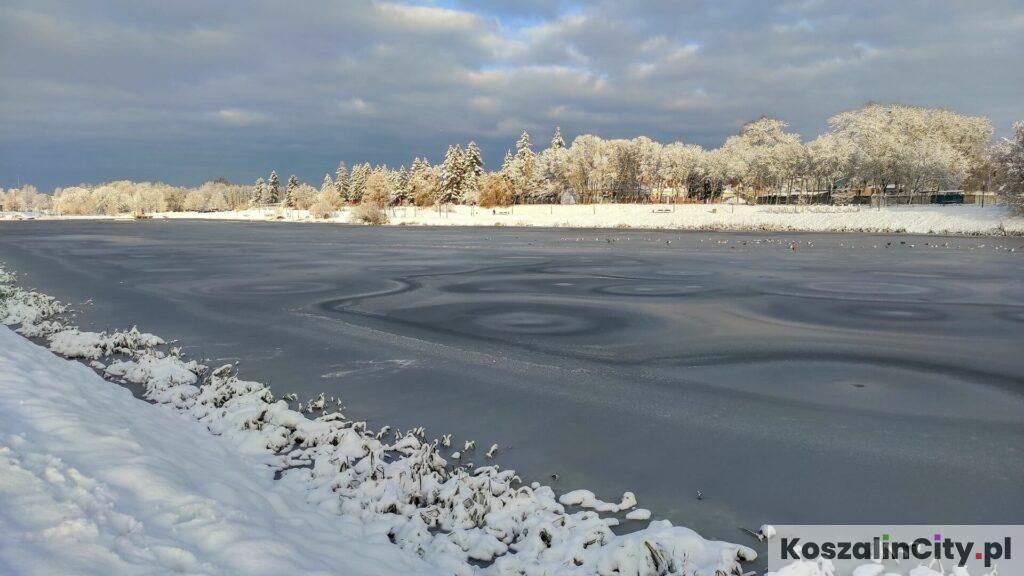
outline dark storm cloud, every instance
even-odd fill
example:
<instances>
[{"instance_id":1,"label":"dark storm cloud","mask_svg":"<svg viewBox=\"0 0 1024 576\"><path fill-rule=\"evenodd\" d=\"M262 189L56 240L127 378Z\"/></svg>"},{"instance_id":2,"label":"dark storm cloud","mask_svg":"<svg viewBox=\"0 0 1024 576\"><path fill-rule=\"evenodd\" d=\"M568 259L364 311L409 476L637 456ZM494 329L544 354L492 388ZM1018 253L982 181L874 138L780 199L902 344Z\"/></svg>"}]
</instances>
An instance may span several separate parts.
<instances>
[{"instance_id":1,"label":"dark storm cloud","mask_svg":"<svg viewBox=\"0 0 1024 576\"><path fill-rule=\"evenodd\" d=\"M545 143L556 123L569 135L592 131L611 138L639 135L717 145L744 122L763 114L779 116L807 138L823 131L828 115L873 100L944 106L990 117L1001 134L1023 114L1024 5L1020 2L845 2L820 0L740 3L667 1L579 3L573 2L438 1L407 4L360 1L182 1L169 3L9 0L0 11L0 185L12 186L18 178L46 187L125 177L192 183L220 176L248 182L272 168L316 182L341 159L402 164L421 154L437 161L448 143L477 139L493 166L523 128L531 129L535 142Z\"/></svg>"}]
</instances>

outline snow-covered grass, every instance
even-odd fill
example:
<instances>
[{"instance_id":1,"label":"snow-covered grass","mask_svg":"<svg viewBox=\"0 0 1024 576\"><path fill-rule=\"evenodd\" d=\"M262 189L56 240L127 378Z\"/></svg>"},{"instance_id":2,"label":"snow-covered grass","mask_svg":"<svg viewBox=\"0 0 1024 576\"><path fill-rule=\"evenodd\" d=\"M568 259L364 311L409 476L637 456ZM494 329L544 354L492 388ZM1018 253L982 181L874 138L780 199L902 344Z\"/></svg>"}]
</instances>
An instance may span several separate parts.
<instances>
[{"instance_id":1,"label":"snow-covered grass","mask_svg":"<svg viewBox=\"0 0 1024 576\"><path fill-rule=\"evenodd\" d=\"M715 204L657 205L645 204L604 204L600 205L523 205L504 208L486 209L470 206L453 206L440 209L430 208L401 207L388 209L389 225L474 226L530 226L576 228L640 228L696 230L735 230L950 234L985 235L1024 235L1024 217L1014 215L1004 206L955 205L951 206L893 206L880 209L862 206L758 206ZM154 213L153 218L280 221L351 223L350 208L337 211L327 220L313 220L306 210L262 209L203 213L191 212Z\"/></svg>"},{"instance_id":2,"label":"snow-covered grass","mask_svg":"<svg viewBox=\"0 0 1024 576\"><path fill-rule=\"evenodd\" d=\"M203 424L181 413L139 401L125 388L106 382L83 364L61 359L0 326L0 532L5 540L0 547L0 573L25 575L218 574L231 575L254 574L435 574L440 572L412 554L398 549L353 517L335 515L308 504L302 492L273 480L273 470L265 465L266 457L241 456L230 442L213 440Z\"/></svg>"},{"instance_id":3,"label":"snow-covered grass","mask_svg":"<svg viewBox=\"0 0 1024 576\"><path fill-rule=\"evenodd\" d=\"M134 329L107 333L84 332L63 322L64 307L49 297L14 286L14 277L0 269L0 319L24 333L46 340L53 351L84 359L111 379L139 384L152 405L135 400L126 389L104 381L85 365L63 360L0 327L0 454L3 477L16 480L0 483L0 525L16 542L0 549L0 564L20 573L148 573L174 571L213 573L411 573L437 571L448 574L687 575L742 574L742 561L757 557L747 546L706 540L692 530L653 520L644 529L620 536L610 531L621 515L636 508L636 496L627 492L616 505L601 501L590 491L569 492L560 503L551 487L523 483L513 470L474 465L466 455L450 462L440 455L451 436L430 442L422 428L403 433L373 432L316 399L300 413L261 383L239 379L230 364L213 370L182 358L158 337ZM611 515L566 509L566 505L592 507ZM632 517L647 520L647 510Z\"/></svg>"}]
</instances>

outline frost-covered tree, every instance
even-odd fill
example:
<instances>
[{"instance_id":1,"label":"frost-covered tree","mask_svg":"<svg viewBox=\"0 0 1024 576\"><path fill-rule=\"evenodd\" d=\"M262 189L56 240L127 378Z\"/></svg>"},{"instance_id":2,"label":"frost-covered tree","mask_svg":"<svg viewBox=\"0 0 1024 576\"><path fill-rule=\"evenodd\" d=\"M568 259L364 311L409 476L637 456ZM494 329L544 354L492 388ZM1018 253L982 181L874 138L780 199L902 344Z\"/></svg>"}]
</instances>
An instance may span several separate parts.
<instances>
[{"instance_id":1,"label":"frost-covered tree","mask_svg":"<svg viewBox=\"0 0 1024 576\"><path fill-rule=\"evenodd\" d=\"M418 170L412 172L410 182L412 187L414 203L418 206L430 206L436 204L438 200L439 190L439 184L436 170L427 163Z\"/></svg>"},{"instance_id":2,"label":"frost-covered tree","mask_svg":"<svg viewBox=\"0 0 1024 576\"><path fill-rule=\"evenodd\" d=\"M338 195L334 182L331 178L330 174L325 174L320 190L317 192L307 208L312 218L327 218L341 205L341 201Z\"/></svg>"},{"instance_id":3,"label":"frost-covered tree","mask_svg":"<svg viewBox=\"0 0 1024 576\"><path fill-rule=\"evenodd\" d=\"M218 190L211 192L206 201L205 210L212 212L226 211L230 209L230 207L223 191L221 190ZM140 211L145 212L145 209Z\"/></svg>"},{"instance_id":4,"label":"frost-covered tree","mask_svg":"<svg viewBox=\"0 0 1024 576\"><path fill-rule=\"evenodd\" d=\"M470 141L463 155L463 174L462 189L460 197L468 203L475 203L479 195L479 180L484 173L484 163L480 149L474 141Z\"/></svg>"},{"instance_id":5,"label":"frost-covered tree","mask_svg":"<svg viewBox=\"0 0 1024 576\"><path fill-rule=\"evenodd\" d=\"M790 190L794 179L797 177L803 157L803 149L798 135L785 132L786 123L773 118L763 117L745 125L738 136L730 137L721 148L727 159L731 178L735 179L744 189L751 200L762 192Z\"/></svg>"},{"instance_id":6,"label":"frost-covered tree","mask_svg":"<svg viewBox=\"0 0 1024 576\"><path fill-rule=\"evenodd\" d=\"M332 208L341 206L341 201L334 181L329 173L326 173L317 196L317 201L324 199L328 200Z\"/></svg>"},{"instance_id":7,"label":"frost-covered tree","mask_svg":"<svg viewBox=\"0 0 1024 576\"><path fill-rule=\"evenodd\" d=\"M21 187L9 189L5 192L0 189L0 211L39 211L49 208L51 199L49 195L39 193L35 186L27 184Z\"/></svg>"},{"instance_id":8,"label":"frost-covered tree","mask_svg":"<svg viewBox=\"0 0 1024 576\"><path fill-rule=\"evenodd\" d=\"M512 154L510 150L506 150L506 153L503 159L502 165L500 169L501 173L510 178L514 160L514 156Z\"/></svg>"},{"instance_id":9,"label":"frost-covered tree","mask_svg":"<svg viewBox=\"0 0 1024 576\"><path fill-rule=\"evenodd\" d=\"M501 173L488 173L483 176L480 181L480 196L478 202L481 207L488 208L498 206L506 206L512 203L513 199L513 189L508 179Z\"/></svg>"},{"instance_id":10,"label":"frost-covered tree","mask_svg":"<svg viewBox=\"0 0 1024 576\"><path fill-rule=\"evenodd\" d=\"M250 203L253 205L257 205L263 202L264 197L266 194L266 184L263 178L259 176L252 188L250 196Z\"/></svg>"},{"instance_id":11,"label":"frost-covered tree","mask_svg":"<svg viewBox=\"0 0 1024 576\"><path fill-rule=\"evenodd\" d=\"M1024 122L1016 122L1013 128L1014 133L1012 138L1003 140L997 147L993 156L997 189L1002 198L1018 211L1024 211Z\"/></svg>"},{"instance_id":12,"label":"frost-covered tree","mask_svg":"<svg viewBox=\"0 0 1024 576\"><path fill-rule=\"evenodd\" d=\"M393 172L394 176L392 186L392 204L397 205L405 205L410 203L413 198L413 189L410 172L403 165L398 171Z\"/></svg>"},{"instance_id":13,"label":"frost-covered tree","mask_svg":"<svg viewBox=\"0 0 1024 576\"><path fill-rule=\"evenodd\" d=\"M344 161L340 161L335 173L334 185L338 206L348 200L349 192L349 173Z\"/></svg>"},{"instance_id":14,"label":"frost-covered tree","mask_svg":"<svg viewBox=\"0 0 1024 576\"><path fill-rule=\"evenodd\" d=\"M207 210L208 196L199 190L192 190L186 195L183 207L185 211L194 212L203 212Z\"/></svg>"},{"instance_id":15,"label":"frost-covered tree","mask_svg":"<svg viewBox=\"0 0 1024 576\"><path fill-rule=\"evenodd\" d=\"M272 171L269 177L268 184L267 200L264 204L271 204L280 202L281 200L280 182L276 171Z\"/></svg>"},{"instance_id":16,"label":"frost-covered tree","mask_svg":"<svg viewBox=\"0 0 1024 576\"><path fill-rule=\"evenodd\" d=\"M292 173L288 180L286 191L286 195L283 204L289 207L296 207L296 200L295 193L299 185L298 177Z\"/></svg>"},{"instance_id":17,"label":"frost-covered tree","mask_svg":"<svg viewBox=\"0 0 1024 576\"><path fill-rule=\"evenodd\" d=\"M834 196L840 183L849 178L852 165L854 152L849 141L842 139L833 134L825 134L806 144L805 148L803 170L805 176L811 180L813 191L825 190L830 196ZM853 198L853 190L847 185L844 193L835 198L843 203L849 203Z\"/></svg>"},{"instance_id":18,"label":"frost-covered tree","mask_svg":"<svg viewBox=\"0 0 1024 576\"><path fill-rule=\"evenodd\" d=\"M911 194L924 190L937 190L945 186L957 185L970 173L985 164L987 147L993 132L990 122L986 118L965 116L945 110L896 104L886 105L872 103L858 109L842 112L829 119L831 133L843 140L853 152L849 177L864 190L889 191L893 194Z\"/></svg>"},{"instance_id":19,"label":"frost-covered tree","mask_svg":"<svg viewBox=\"0 0 1024 576\"><path fill-rule=\"evenodd\" d=\"M702 176L705 151L698 145L686 145L679 142L675 142L664 146L661 150L661 157L658 167L658 180L663 187L691 194L691 182L702 182Z\"/></svg>"},{"instance_id":20,"label":"frost-covered tree","mask_svg":"<svg viewBox=\"0 0 1024 576\"><path fill-rule=\"evenodd\" d=\"M613 158L615 179L611 189L611 197L617 201L635 201L639 198L641 183L641 157L639 147L629 141L616 141L613 150Z\"/></svg>"},{"instance_id":21,"label":"frost-covered tree","mask_svg":"<svg viewBox=\"0 0 1024 576\"><path fill-rule=\"evenodd\" d=\"M556 150L565 148L565 142L563 137L559 126L557 126L551 140L550 144L550 148Z\"/></svg>"},{"instance_id":22,"label":"frost-covered tree","mask_svg":"<svg viewBox=\"0 0 1024 576\"><path fill-rule=\"evenodd\" d=\"M560 130L557 126L549 147L538 154L536 160L536 171L534 187L534 197L541 201L557 202L561 194L568 184L567 177L568 153Z\"/></svg>"},{"instance_id":23,"label":"frost-covered tree","mask_svg":"<svg viewBox=\"0 0 1024 576\"><path fill-rule=\"evenodd\" d=\"M316 200L319 195L319 191L311 185L305 183L301 183L296 185L289 196L289 205L290 207L302 210L308 209Z\"/></svg>"},{"instance_id":24,"label":"frost-covered tree","mask_svg":"<svg viewBox=\"0 0 1024 576\"><path fill-rule=\"evenodd\" d=\"M531 140L528 131L524 130L516 144L516 152L512 160L507 174L514 189L516 197L521 200L530 197L534 189L536 174L536 156L531 147Z\"/></svg>"},{"instance_id":25,"label":"frost-covered tree","mask_svg":"<svg viewBox=\"0 0 1024 576\"><path fill-rule=\"evenodd\" d=\"M361 204L368 204L379 208L383 208L389 205L391 198L391 193L390 182L386 168L379 166L367 176L364 187L364 191L361 200Z\"/></svg>"},{"instance_id":26,"label":"frost-covered tree","mask_svg":"<svg viewBox=\"0 0 1024 576\"><path fill-rule=\"evenodd\" d=\"M363 164L355 165L352 170L350 177L348 191L348 201L356 203L361 202L365 189L366 181L373 170L368 162Z\"/></svg>"},{"instance_id":27,"label":"frost-covered tree","mask_svg":"<svg viewBox=\"0 0 1024 576\"><path fill-rule=\"evenodd\" d=\"M448 149L441 167L439 193L438 202L444 204L459 203L463 197L467 165L464 157L464 153L459 145L451 145Z\"/></svg>"}]
</instances>

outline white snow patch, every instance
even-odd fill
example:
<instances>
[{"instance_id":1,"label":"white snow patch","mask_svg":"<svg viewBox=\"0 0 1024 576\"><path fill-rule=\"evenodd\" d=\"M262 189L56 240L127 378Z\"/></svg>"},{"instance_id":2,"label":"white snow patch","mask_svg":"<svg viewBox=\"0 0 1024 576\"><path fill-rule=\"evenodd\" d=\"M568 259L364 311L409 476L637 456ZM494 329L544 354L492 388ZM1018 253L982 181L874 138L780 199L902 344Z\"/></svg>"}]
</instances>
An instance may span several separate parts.
<instances>
[{"instance_id":1,"label":"white snow patch","mask_svg":"<svg viewBox=\"0 0 1024 576\"><path fill-rule=\"evenodd\" d=\"M645 521L651 519L651 511L647 509L643 508L638 508L628 512L625 516L627 520L640 521Z\"/></svg>"},{"instance_id":2,"label":"white snow patch","mask_svg":"<svg viewBox=\"0 0 1024 576\"><path fill-rule=\"evenodd\" d=\"M634 507L637 503L635 496L632 492L625 492L620 503L616 504L607 502L597 499L594 493L588 490L575 490L564 494L559 498L559 502L568 506L576 506L593 509L599 512L617 512Z\"/></svg>"}]
</instances>

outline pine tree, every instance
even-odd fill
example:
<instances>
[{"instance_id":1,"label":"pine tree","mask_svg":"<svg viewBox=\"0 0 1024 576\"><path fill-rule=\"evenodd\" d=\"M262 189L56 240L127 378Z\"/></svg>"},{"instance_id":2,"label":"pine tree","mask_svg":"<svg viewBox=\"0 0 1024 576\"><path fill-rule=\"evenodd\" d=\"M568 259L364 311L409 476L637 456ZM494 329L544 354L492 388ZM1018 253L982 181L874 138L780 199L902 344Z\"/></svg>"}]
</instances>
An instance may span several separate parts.
<instances>
[{"instance_id":1,"label":"pine tree","mask_svg":"<svg viewBox=\"0 0 1024 576\"><path fill-rule=\"evenodd\" d=\"M321 195L325 196L331 192L334 188L334 183L329 173L325 175L320 191Z\"/></svg>"},{"instance_id":2,"label":"pine tree","mask_svg":"<svg viewBox=\"0 0 1024 576\"><path fill-rule=\"evenodd\" d=\"M484 175L484 164L481 152L477 144L472 140L468 145L463 158L463 172L462 193L460 196L464 199L475 199L479 190L479 179Z\"/></svg>"},{"instance_id":3,"label":"pine tree","mask_svg":"<svg viewBox=\"0 0 1024 576\"><path fill-rule=\"evenodd\" d=\"M398 170L394 188L395 197L393 202L398 205L408 204L413 199L413 190L411 176L410 172L403 166Z\"/></svg>"},{"instance_id":4,"label":"pine tree","mask_svg":"<svg viewBox=\"0 0 1024 576\"><path fill-rule=\"evenodd\" d=\"M554 150L559 150L565 148L565 143L561 133L560 128L556 126L556 129L551 141L550 148Z\"/></svg>"},{"instance_id":5,"label":"pine tree","mask_svg":"<svg viewBox=\"0 0 1024 576\"><path fill-rule=\"evenodd\" d=\"M365 190L366 180L372 171L371 167L369 163L364 163L353 167L349 181L348 196L348 201L356 203L361 202Z\"/></svg>"},{"instance_id":6,"label":"pine tree","mask_svg":"<svg viewBox=\"0 0 1024 576\"><path fill-rule=\"evenodd\" d=\"M269 187L267 197L267 204L276 203L280 201L280 183L276 171L272 171L269 178Z\"/></svg>"},{"instance_id":7,"label":"pine tree","mask_svg":"<svg viewBox=\"0 0 1024 576\"><path fill-rule=\"evenodd\" d=\"M392 197L391 184L388 171L386 166L378 166L367 175L362 196L361 203L375 206L379 208L383 208L389 205Z\"/></svg>"},{"instance_id":8,"label":"pine tree","mask_svg":"<svg viewBox=\"0 0 1024 576\"><path fill-rule=\"evenodd\" d=\"M250 198L250 203L254 205L264 203L267 192L267 187L262 177L259 177L256 181L253 187Z\"/></svg>"},{"instance_id":9,"label":"pine tree","mask_svg":"<svg viewBox=\"0 0 1024 576\"><path fill-rule=\"evenodd\" d=\"M527 131L524 129L516 145L517 150L511 166L511 179L517 199L521 199L531 195L533 188L536 164L535 155L531 148L531 140Z\"/></svg>"},{"instance_id":10,"label":"pine tree","mask_svg":"<svg viewBox=\"0 0 1024 576\"><path fill-rule=\"evenodd\" d=\"M461 201L465 176L465 168L464 153L459 145L451 145L448 149L441 168L439 202L444 204L455 203Z\"/></svg>"},{"instance_id":11,"label":"pine tree","mask_svg":"<svg viewBox=\"0 0 1024 576\"><path fill-rule=\"evenodd\" d=\"M506 150L506 154L505 154L500 172L508 177L511 175L512 166L514 161L514 157L510 150Z\"/></svg>"},{"instance_id":12,"label":"pine tree","mask_svg":"<svg viewBox=\"0 0 1024 576\"><path fill-rule=\"evenodd\" d=\"M524 129L519 139L516 144L517 156L521 155L525 151L529 152L529 154L533 154L531 147L532 146L531 139L527 131Z\"/></svg>"},{"instance_id":13,"label":"pine tree","mask_svg":"<svg viewBox=\"0 0 1024 576\"><path fill-rule=\"evenodd\" d=\"M348 200L349 176L348 170L344 161L340 161L338 165L335 175L334 185L339 204Z\"/></svg>"},{"instance_id":14,"label":"pine tree","mask_svg":"<svg viewBox=\"0 0 1024 576\"><path fill-rule=\"evenodd\" d=\"M289 178L287 185L287 194L284 200L285 206L294 207L296 204L295 192L299 185L297 177L293 174Z\"/></svg>"},{"instance_id":15,"label":"pine tree","mask_svg":"<svg viewBox=\"0 0 1024 576\"><path fill-rule=\"evenodd\" d=\"M541 152L537 157L534 179L533 192L534 197L544 201L557 201L566 186L565 169L568 153L559 127L556 128L549 148Z\"/></svg>"},{"instance_id":16,"label":"pine tree","mask_svg":"<svg viewBox=\"0 0 1024 576\"><path fill-rule=\"evenodd\" d=\"M416 157L412 165L411 172L411 177L420 176L425 176L431 171L432 167L429 161L424 158Z\"/></svg>"}]
</instances>

